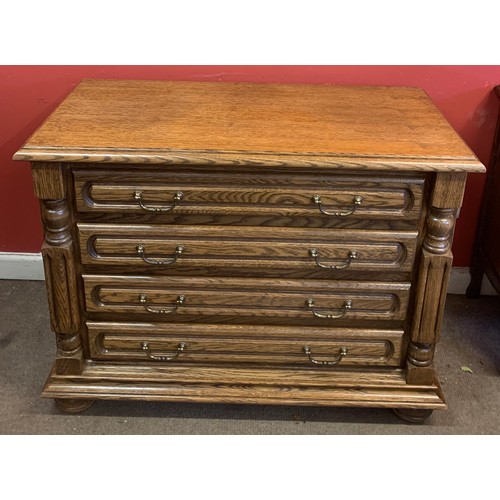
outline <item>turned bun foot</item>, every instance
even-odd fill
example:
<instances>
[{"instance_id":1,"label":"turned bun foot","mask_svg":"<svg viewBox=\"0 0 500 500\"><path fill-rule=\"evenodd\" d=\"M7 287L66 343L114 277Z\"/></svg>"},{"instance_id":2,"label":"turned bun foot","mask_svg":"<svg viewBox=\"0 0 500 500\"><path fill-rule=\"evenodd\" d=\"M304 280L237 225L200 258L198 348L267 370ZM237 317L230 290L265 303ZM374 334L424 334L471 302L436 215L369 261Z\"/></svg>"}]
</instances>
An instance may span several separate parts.
<instances>
[{"instance_id":1,"label":"turned bun foot","mask_svg":"<svg viewBox=\"0 0 500 500\"><path fill-rule=\"evenodd\" d=\"M74 399L56 398L55 401L59 409L65 412L70 413L76 413L84 411L94 403L94 399Z\"/></svg>"},{"instance_id":2,"label":"turned bun foot","mask_svg":"<svg viewBox=\"0 0 500 500\"><path fill-rule=\"evenodd\" d=\"M422 423L427 420L430 416L434 410L428 409L414 409L398 408L393 410L398 417L405 421L412 423Z\"/></svg>"}]
</instances>

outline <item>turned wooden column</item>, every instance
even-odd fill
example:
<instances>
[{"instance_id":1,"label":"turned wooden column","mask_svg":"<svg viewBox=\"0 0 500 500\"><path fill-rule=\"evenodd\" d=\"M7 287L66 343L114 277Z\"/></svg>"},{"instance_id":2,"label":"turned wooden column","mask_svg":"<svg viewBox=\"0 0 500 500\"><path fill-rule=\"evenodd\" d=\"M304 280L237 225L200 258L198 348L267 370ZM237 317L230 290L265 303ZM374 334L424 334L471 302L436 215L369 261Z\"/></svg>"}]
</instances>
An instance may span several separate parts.
<instances>
[{"instance_id":1,"label":"turned wooden column","mask_svg":"<svg viewBox=\"0 0 500 500\"><path fill-rule=\"evenodd\" d=\"M430 200L430 208L426 221L426 232L420 257L418 276L416 287L414 313L410 333L410 340L407 353L407 362L406 381L411 384L431 384L435 382L434 355L435 347L440 335L449 277L452 265L453 257L451 247L457 213L462 203L465 186L466 174L462 173L437 173Z\"/></svg>"},{"instance_id":2,"label":"turned wooden column","mask_svg":"<svg viewBox=\"0 0 500 500\"><path fill-rule=\"evenodd\" d=\"M41 212L44 229L45 240L42 247L42 251L52 330L56 333L57 351L55 366L57 374L80 374L83 367L83 356L80 332L80 314L78 302L74 249L72 238L70 213L67 197L67 190L64 165L57 163L32 163L32 171L35 195L40 199Z\"/></svg>"}]
</instances>

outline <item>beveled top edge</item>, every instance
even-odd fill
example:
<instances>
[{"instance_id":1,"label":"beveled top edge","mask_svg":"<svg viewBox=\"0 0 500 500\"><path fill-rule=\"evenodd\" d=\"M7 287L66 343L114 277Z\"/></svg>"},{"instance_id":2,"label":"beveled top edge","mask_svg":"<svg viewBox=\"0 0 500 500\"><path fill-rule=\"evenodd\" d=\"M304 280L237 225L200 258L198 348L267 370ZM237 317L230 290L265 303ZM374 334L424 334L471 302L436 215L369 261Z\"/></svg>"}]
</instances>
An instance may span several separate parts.
<instances>
[{"instance_id":1,"label":"beveled top edge","mask_svg":"<svg viewBox=\"0 0 500 500\"><path fill-rule=\"evenodd\" d=\"M280 153L260 151L236 151L137 149L77 148L65 148L57 147L51 148L31 146L21 148L12 158L17 161L42 162L66 162L87 163L141 165L228 166L279 167L334 168L353 170L385 170L455 172L472 172L481 173L486 171L484 165L474 156L460 157L432 157L349 155L350 154L300 153L294 152Z\"/></svg>"}]
</instances>

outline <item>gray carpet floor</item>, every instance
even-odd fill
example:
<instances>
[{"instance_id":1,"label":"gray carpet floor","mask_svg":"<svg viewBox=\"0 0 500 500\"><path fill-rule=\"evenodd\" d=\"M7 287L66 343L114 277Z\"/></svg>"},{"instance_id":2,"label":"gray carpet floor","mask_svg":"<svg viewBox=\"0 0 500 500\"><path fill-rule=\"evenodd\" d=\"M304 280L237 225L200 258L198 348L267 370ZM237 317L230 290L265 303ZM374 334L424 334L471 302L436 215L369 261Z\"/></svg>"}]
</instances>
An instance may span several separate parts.
<instances>
[{"instance_id":1,"label":"gray carpet floor","mask_svg":"<svg viewBox=\"0 0 500 500\"><path fill-rule=\"evenodd\" d=\"M456 295L449 295L446 305L442 337L437 350L437 368L449 408L445 411L435 411L427 422L421 425L406 424L389 410L382 409L294 407L240 405L193 404L128 401L98 401L82 414L72 415L61 413L52 401L39 397L53 361L55 346L54 335L50 330L44 282L0 280L0 434L267 434L343 434L347 435L404 434L500 434L500 301L495 295L472 300ZM461 367L469 367L473 372L464 371Z\"/></svg>"}]
</instances>

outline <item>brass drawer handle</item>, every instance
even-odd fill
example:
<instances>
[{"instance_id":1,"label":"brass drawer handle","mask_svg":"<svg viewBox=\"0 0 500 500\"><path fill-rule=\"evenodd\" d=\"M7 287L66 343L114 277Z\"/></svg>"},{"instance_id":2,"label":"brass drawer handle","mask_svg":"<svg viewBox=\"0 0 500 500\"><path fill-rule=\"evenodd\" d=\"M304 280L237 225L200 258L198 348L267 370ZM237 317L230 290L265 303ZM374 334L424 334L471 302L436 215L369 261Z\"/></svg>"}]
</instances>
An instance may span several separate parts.
<instances>
[{"instance_id":1,"label":"brass drawer handle","mask_svg":"<svg viewBox=\"0 0 500 500\"><path fill-rule=\"evenodd\" d=\"M341 217L348 216L354 213L357 207L362 204L363 198L358 195L354 196L353 201L353 206L350 210L343 212L339 211L335 212L330 212L324 209L323 210L321 197L318 194L312 197L313 202L316 203L321 213L327 215Z\"/></svg>"},{"instance_id":2,"label":"brass drawer handle","mask_svg":"<svg viewBox=\"0 0 500 500\"><path fill-rule=\"evenodd\" d=\"M156 265L167 265L175 263L181 255L185 249L185 247L181 245L178 245L175 250L175 256L167 260L162 260L149 258L145 256L145 249L144 245L140 244L136 248L138 254L142 259L145 263Z\"/></svg>"},{"instance_id":3,"label":"brass drawer handle","mask_svg":"<svg viewBox=\"0 0 500 500\"><path fill-rule=\"evenodd\" d=\"M171 314L176 312L179 306L183 305L185 301L185 296L183 295L178 296L174 305L172 309L153 308L147 304L147 296L144 294L139 295L139 300L145 309L149 312L160 314Z\"/></svg>"},{"instance_id":4,"label":"brass drawer handle","mask_svg":"<svg viewBox=\"0 0 500 500\"><path fill-rule=\"evenodd\" d=\"M181 201L184 196L184 193L180 191L176 192L173 198L173 202L170 206L164 207L159 207L149 206L145 205L142 198L144 194L140 191L135 191L133 195L134 198L138 203L141 208L147 211L156 212L168 212L172 210L176 207L178 201Z\"/></svg>"},{"instance_id":5,"label":"brass drawer handle","mask_svg":"<svg viewBox=\"0 0 500 500\"><path fill-rule=\"evenodd\" d=\"M314 248L309 250L309 254L315 261L317 265L322 268L338 270L347 268L351 263L351 262L359 257L358 252L354 251L349 251L347 260L343 264L335 265L326 265L319 262L319 258L320 258L318 250Z\"/></svg>"},{"instance_id":6,"label":"brass drawer handle","mask_svg":"<svg viewBox=\"0 0 500 500\"><path fill-rule=\"evenodd\" d=\"M339 318L345 315L348 310L352 309L352 300L345 300L342 311L338 314L327 314L319 313L314 310L314 299L310 298L306 300L306 304L311 310L314 316L319 318L334 319Z\"/></svg>"},{"instance_id":7,"label":"brass drawer handle","mask_svg":"<svg viewBox=\"0 0 500 500\"><path fill-rule=\"evenodd\" d=\"M339 364L343 357L347 355L348 351L348 347L343 347L339 348L339 353L337 357L333 360L329 361L320 361L312 357L312 353L310 347L306 345L303 348L304 353L307 355L311 363L318 365L327 366L333 366Z\"/></svg>"},{"instance_id":8,"label":"brass drawer handle","mask_svg":"<svg viewBox=\"0 0 500 500\"><path fill-rule=\"evenodd\" d=\"M177 349L175 353L171 355L160 355L154 354L150 352L148 342L143 342L141 346L143 351L145 351L148 357L149 358L158 361L171 361L177 359L179 355L187 349L187 345L183 342L178 344Z\"/></svg>"}]
</instances>

